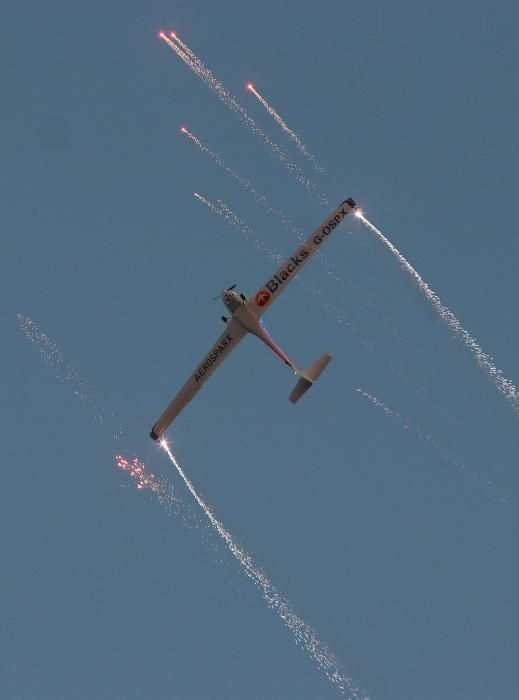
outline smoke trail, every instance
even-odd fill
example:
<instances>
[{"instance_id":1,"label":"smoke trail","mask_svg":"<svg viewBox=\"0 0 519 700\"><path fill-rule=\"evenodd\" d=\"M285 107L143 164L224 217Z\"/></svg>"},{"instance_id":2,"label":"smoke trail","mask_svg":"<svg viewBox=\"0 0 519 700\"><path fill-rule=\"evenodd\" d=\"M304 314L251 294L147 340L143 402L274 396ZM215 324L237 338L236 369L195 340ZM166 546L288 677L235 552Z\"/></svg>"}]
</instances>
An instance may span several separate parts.
<instances>
[{"instance_id":1,"label":"smoke trail","mask_svg":"<svg viewBox=\"0 0 519 700\"><path fill-rule=\"evenodd\" d=\"M255 200L263 206L269 214L277 217L288 229L302 240L303 236L302 230L280 210L271 205L266 195L259 192L248 180L233 169L228 166L220 155L212 150L195 135L184 127L179 130L196 144L202 152L206 154L224 170L246 190L253 196Z\"/></svg>"},{"instance_id":2,"label":"smoke trail","mask_svg":"<svg viewBox=\"0 0 519 700\"><path fill-rule=\"evenodd\" d=\"M313 164L315 169L319 172L324 172L324 168L319 164L315 156L309 150L299 137L293 130L289 128L285 122L277 112L255 88L253 83L248 83L247 88L257 99L283 130L294 142L302 154Z\"/></svg>"},{"instance_id":3,"label":"smoke trail","mask_svg":"<svg viewBox=\"0 0 519 700\"><path fill-rule=\"evenodd\" d=\"M80 376L79 372L66 361L60 349L40 327L29 317L22 313L18 313L17 316L22 330L28 340L37 347L44 362L50 367L56 370L56 375L59 381L70 389L81 403L89 407L94 413L93 421L102 425L105 421L105 409L99 405L97 396L86 380Z\"/></svg>"},{"instance_id":4,"label":"smoke trail","mask_svg":"<svg viewBox=\"0 0 519 700\"><path fill-rule=\"evenodd\" d=\"M255 233L255 231L251 228L220 199L217 200L216 204L206 198L198 193L194 193L195 198L202 203L213 212L221 216L232 226L259 249L267 252L270 257L278 263L282 262L282 256L269 246L263 238Z\"/></svg>"},{"instance_id":5,"label":"smoke trail","mask_svg":"<svg viewBox=\"0 0 519 700\"><path fill-rule=\"evenodd\" d=\"M107 412L101 406L95 393L88 383L71 364L67 362L61 350L39 326L31 318L19 312L17 316L20 322L22 330L29 341L37 347L44 362L50 367L56 370L56 376L63 385L70 389L79 401L95 412L94 422L108 428L109 419L114 419L116 414L110 413L107 417ZM207 534L207 528L203 522L196 518L194 511L175 492L174 486L164 477L158 477L146 471L145 467L141 460L137 457L130 461L120 455L116 455L116 465L130 476L138 489L147 489L153 493L162 507L170 514L174 513L181 518L182 524L187 528L198 528ZM115 440L121 440L123 433L123 429L119 428L112 433Z\"/></svg>"},{"instance_id":6,"label":"smoke trail","mask_svg":"<svg viewBox=\"0 0 519 700\"><path fill-rule=\"evenodd\" d=\"M301 169L290 159L282 148L271 140L248 114L243 107L184 42L182 42L182 48L161 32L160 37L184 62L219 98L226 106L238 115L247 128L259 138L296 179L310 194L315 195L323 206L328 206L328 201L324 193L319 192L317 185L305 176ZM180 41L177 36L172 34L176 41Z\"/></svg>"},{"instance_id":7,"label":"smoke trail","mask_svg":"<svg viewBox=\"0 0 519 700\"><path fill-rule=\"evenodd\" d=\"M238 561L245 573L261 592L268 607L275 610L286 627L292 632L297 645L305 649L328 678L343 694L350 693L350 698L369 700L362 690L354 683L352 679L340 671L338 663L333 654L317 637L315 631L310 627L294 612L290 603L284 598L280 594L264 573L255 564L251 558L234 539L231 534L216 517L197 491L183 470L166 442L162 440L161 444L180 476L195 499L204 512L214 529L220 536L232 554Z\"/></svg>"},{"instance_id":8,"label":"smoke trail","mask_svg":"<svg viewBox=\"0 0 519 700\"><path fill-rule=\"evenodd\" d=\"M399 261L404 269L412 276L419 288L445 323L464 343L472 353L478 366L485 372L487 376L497 389L509 402L515 414L519 417L519 393L513 382L504 376L501 370L496 367L489 355L484 352L478 343L464 328L456 317L441 301L437 294L433 291L396 247L388 240L384 234L365 217L361 211L357 210L354 215L359 219L383 241Z\"/></svg>"},{"instance_id":9,"label":"smoke trail","mask_svg":"<svg viewBox=\"0 0 519 700\"><path fill-rule=\"evenodd\" d=\"M216 204L206 198L198 193L194 193L195 198L206 206L213 212L222 217L236 230L255 245L259 249L266 252L270 256L272 260L279 264L283 260L283 256L277 252L266 243L264 239L260 236L242 219L225 204L222 200L218 199ZM358 330L355 324L351 321L334 305L330 303L325 293L315 285L309 285L298 276L297 279L306 291L319 299L322 304L324 309L334 317L337 324L349 327L354 334L358 334ZM371 346L367 340L361 338L361 341L367 349L372 350Z\"/></svg>"},{"instance_id":10,"label":"smoke trail","mask_svg":"<svg viewBox=\"0 0 519 700\"><path fill-rule=\"evenodd\" d=\"M414 433L418 439L441 453L442 458L453 466L459 469L476 481L489 489L494 487L494 481L486 479L462 462L450 451L446 451L432 436L407 418L403 417L399 412L389 407L380 399L361 388L357 388L356 391L375 406L383 411L388 416L392 418L406 431ZM501 502L506 503L510 500L508 495L499 499Z\"/></svg>"},{"instance_id":11,"label":"smoke trail","mask_svg":"<svg viewBox=\"0 0 519 700\"><path fill-rule=\"evenodd\" d=\"M196 144L202 152L206 154L252 195L257 202L262 205L269 215L276 217L287 229L301 241L305 240L305 236L304 231L283 212L272 206L267 197L256 189L248 180L233 169L228 166L219 154L212 150L195 135L183 126L180 131ZM358 294L361 294L360 290L344 280L338 272L336 264L332 261L321 251L318 252L317 258L322 266L325 267L328 276L332 278L341 288L354 291ZM371 309L373 303L365 301Z\"/></svg>"}]
</instances>

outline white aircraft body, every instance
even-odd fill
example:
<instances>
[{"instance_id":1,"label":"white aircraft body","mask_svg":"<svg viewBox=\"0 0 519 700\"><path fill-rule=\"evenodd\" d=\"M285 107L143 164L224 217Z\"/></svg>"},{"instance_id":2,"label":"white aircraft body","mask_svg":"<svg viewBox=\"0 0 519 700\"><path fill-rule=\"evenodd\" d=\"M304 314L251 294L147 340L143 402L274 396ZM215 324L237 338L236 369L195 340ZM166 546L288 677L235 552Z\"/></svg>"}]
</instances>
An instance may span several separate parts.
<instances>
[{"instance_id":1,"label":"white aircraft body","mask_svg":"<svg viewBox=\"0 0 519 700\"><path fill-rule=\"evenodd\" d=\"M255 335L261 340L300 377L289 398L295 404L318 378L331 359L330 355L324 354L306 371L299 369L285 354L273 340L260 319L290 282L350 212L356 208L356 204L351 197L340 204L319 228L303 243L298 247L294 254L283 263L276 272L254 296L248 298L233 291L235 285L224 291L221 296L224 304L232 318L221 317L226 324L226 330L213 345L151 430L150 435L154 440L158 440L184 408L194 397L213 373L248 333Z\"/></svg>"}]
</instances>

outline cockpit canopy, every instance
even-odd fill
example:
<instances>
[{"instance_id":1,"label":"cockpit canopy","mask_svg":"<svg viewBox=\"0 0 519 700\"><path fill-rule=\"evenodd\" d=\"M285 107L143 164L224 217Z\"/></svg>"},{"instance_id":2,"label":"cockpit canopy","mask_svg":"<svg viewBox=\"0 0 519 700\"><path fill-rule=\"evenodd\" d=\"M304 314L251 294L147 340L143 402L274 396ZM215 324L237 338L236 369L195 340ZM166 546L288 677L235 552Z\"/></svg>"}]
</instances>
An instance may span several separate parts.
<instances>
[{"instance_id":1,"label":"cockpit canopy","mask_svg":"<svg viewBox=\"0 0 519 700\"><path fill-rule=\"evenodd\" d=\"M227 309L233 313L235 311L244 303L245 299L243 296L233 291L227 290L223 293L222 298L223 302Z\"/></svg>"}]
</instances>

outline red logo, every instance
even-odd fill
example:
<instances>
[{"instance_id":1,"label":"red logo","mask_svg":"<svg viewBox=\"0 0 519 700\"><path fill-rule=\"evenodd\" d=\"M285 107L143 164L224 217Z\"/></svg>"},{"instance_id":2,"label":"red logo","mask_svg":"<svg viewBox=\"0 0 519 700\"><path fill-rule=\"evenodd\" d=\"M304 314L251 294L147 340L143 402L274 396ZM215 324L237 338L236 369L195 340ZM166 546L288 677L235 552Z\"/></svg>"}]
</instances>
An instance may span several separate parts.
<instances>
[{"instance_id":1,"label":"red logo","mask_svg":"<svg viewBox=\"0 0 519 700\"><path fill-rule=\"evenodd\" d=\"M261 307L265 306L269 301L271 296L269 292L265 289L263 289L256 295L255 300L256 304Z\"/></svg>"}]
</instances>

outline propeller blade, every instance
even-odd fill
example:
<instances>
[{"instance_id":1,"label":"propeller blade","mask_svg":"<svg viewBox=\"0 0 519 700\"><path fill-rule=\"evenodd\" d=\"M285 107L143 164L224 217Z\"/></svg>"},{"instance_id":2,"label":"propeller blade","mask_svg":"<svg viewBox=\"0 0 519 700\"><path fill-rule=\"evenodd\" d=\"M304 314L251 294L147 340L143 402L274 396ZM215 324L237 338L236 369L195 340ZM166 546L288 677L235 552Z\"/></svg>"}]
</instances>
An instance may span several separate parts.
<instances>
[{"instance_id":1,"label":"propeller blade","mask_svg":"<svg viewBox=\"0 0 519 700\"><path fill-rule=\"evenodd\" d=\"M224 292L222 292L217 295L217 296L213 298L213 301L215 301L221 298ZM234 289L234 288L238 285L234 284L232 286L224 290L225 291L230 291Z\"/></svg>"}]
</instances>

